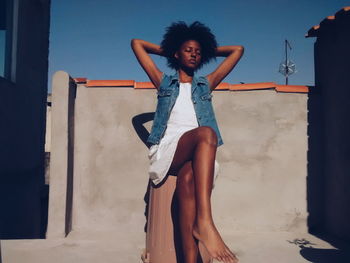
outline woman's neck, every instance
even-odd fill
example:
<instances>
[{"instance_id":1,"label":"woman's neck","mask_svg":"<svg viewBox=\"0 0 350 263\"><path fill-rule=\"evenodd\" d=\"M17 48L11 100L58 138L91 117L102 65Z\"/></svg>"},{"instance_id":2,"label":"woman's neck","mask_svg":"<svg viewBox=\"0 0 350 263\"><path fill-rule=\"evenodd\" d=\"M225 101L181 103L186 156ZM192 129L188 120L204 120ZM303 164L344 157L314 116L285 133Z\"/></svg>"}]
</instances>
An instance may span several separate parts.
<instances>
[{"instance_id":1,"label":"woman's neck","mask_svg":"<svg viewBox=\"0 0 350 263\"><path fill-rule=\"evenodd\" d=\"M180 68L178 71L179 77L179 82L192 82L193 77L194 73L193 71L188 71Z\"/></svg>"}]
</instances>

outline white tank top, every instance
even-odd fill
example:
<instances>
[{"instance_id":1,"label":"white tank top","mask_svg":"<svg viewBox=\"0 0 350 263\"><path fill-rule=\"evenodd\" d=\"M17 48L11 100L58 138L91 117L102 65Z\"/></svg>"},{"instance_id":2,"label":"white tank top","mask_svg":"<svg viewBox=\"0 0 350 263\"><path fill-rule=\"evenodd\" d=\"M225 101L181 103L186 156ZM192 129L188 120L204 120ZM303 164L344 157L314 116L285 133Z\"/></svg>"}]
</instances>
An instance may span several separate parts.
<instances>
[{"instance_id":1,"label":"white tank top","mask_svg":"<svg viewBox=\"0 0 350 263\"><path fill-rule=\"evenodd\" d=\"M191 83L180 83L179 90L179 94L174 105L169 118L167 125L167 133L171 132L175 130L179 130L179 128L187 128L192 129L198 127L198 124L194 107L191 97Z\"/></svg>"}]
</instances>

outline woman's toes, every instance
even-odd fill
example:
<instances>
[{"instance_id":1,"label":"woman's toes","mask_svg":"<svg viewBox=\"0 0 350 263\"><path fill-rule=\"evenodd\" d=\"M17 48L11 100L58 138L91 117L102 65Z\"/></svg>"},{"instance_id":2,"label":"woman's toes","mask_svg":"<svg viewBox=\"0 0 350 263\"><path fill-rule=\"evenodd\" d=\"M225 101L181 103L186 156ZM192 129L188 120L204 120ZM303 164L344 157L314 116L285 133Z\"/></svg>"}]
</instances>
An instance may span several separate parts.
<instances>
[{"instance_id":1,"label":"woman's toes","mask_svg":"<svg viewBox=\"0 0 350 263\"><path fill-rule=\"evenodd\" d=\"M230 249L226 248L226 253L228 253L229 254L231 258L236 259L237 257L236 256Z\"/></svg>"},{"instance_id":2,"label":"woman's toes","mask_svg":"<svg viewBox=\"0 0 350 263\"><path fill-rule=\"evenodd\" d=\"M219 255L218 255L215 257L218 261L223 262L223 258Z\"/></svg>"},{"instance_id":3,"label":"woman's toes","mask_svg":"<svg viewBox=\"0 0 350 263\"><path fill-rule=\"evenodd\" d=\"M227 254L224 250L223 253L222 252L225 262L225 263L228 262L226 263L231 263L231 258L229 254Z\"/></svg>"},{"instance_id":4,"label":"woman's toes","mask_svg":"<svg viewBox=\"0 0 350 263\"><path fill-rule=\"evenodd\" d=\"M224 261L226 263L230 263L231 261L230 262L230 257L226 256L228 255L223 255Z\"/></svg>"},{"instance_id":5,"label":"woman's toes","mask_svg":"<svg viewBox=\"0 0 350 263\"><path fill-rule=\"evenodd\" d=\"M227 251L225 251L225 256L227 260L227 262L231 263L235 263L235 258L232 254Z\"/></svg>"},{"instance_id":6,"label":"woman's toes","mask_svg":"<svg viewBox=\"0 0 350 263\"><path fill-rule=\"evenodd\" d=\"M225 256L226 260L228 263L232 263L233 262L233 258L232 257L229 253L225 252Z\"/></svg>"}]
</instances>

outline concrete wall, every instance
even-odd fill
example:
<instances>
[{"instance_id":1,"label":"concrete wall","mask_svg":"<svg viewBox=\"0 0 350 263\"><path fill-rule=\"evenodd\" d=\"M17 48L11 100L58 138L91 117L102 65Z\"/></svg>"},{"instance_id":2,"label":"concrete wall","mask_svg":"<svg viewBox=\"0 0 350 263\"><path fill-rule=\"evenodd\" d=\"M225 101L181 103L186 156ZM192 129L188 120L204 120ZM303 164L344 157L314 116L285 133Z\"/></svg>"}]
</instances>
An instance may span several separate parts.
<instances>
[{"instance_id":1,"label":"concrete wall","mask_svg":"<svg viewBox=\"0 0 350 263\"><path fill-rule=\"evenodd\" d=\"M0 98L1 125L0 136L0 206L1 210L0 231L0 238L37 238L41 236L41 192L44 181L44 153L45 131L47 87L48 53L50 0L22 0L20 1L7 1L15 4L14 30L13 34L14 40L13 54L11 60L12 70L10 79L0 78L1 93Z\"/></svg>"},{"instance_id":2,"label":"concrete wall","mask_svg":"<svg viewBox=\"0 0 350 263\"><path fill-rule=\"evenodd\" d=\"M148 148L143 144L136 131L143 135L142 122L149 120L149 113L155 110L156 99L155 90L111 87L100 87L88 88L83 85L73 86L67 74L63 72L57 72L54 77L53 89L51 163L50 180L50 207L48 237L65 236L65 209L72 201L72 229L74 233L106 232L114 231L122 238L127 237L142 245L145 220L145 196L148 183ZM307 154L307 94L277 93L273 90L235 92L225 91L215 91L213 100L224 143L219 149L217 158L221 166L221 171L213 193L213 203L215 219L220 230L226 233L241 231L286 231L303 232L307 231L306 220L307 216L306 197ZM68 99L76 88L74 115L74 130L67 123ZM67 164L73 162L72 199L66 198ZM74 132L73 149L69 147L68 134ZM62 152L72 150L71 161L67 154L63 159ZM152 125L151 121L144 123L148 131Z\"/></svg>"},{"instance_id":3,"label":"concrete wall","mask_svg":"<svg viewBox=\"0 0 350 263\"><path fill-rule=\"evenodd\" d=\"M350 131L350 125L349 121L350 111L349 101L350 95L350 79L349 75L350 69L350 55L349 51L350 41L349 28L350 30L350 15L344 12L339 15L331 25L321 27L322 31L318 35L315 45L315 81L316 89L320 90L322 109L321 113L322 117L323 147L323 154L318 155L319 160L323 160L324 180L324 196L323 225L328 232L339 237L350 240L350 196L348 188L350 184L350 141L349 137Z\"/></svg>"}]
</instances>

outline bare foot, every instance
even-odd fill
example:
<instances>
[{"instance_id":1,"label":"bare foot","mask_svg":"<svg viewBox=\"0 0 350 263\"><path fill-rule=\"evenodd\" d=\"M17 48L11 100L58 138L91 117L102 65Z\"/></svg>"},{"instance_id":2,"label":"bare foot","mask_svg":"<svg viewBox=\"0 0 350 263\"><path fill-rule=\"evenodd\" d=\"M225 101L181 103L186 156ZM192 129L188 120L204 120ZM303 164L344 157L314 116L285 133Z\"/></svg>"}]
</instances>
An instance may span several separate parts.
<instances>
[{"instance_id":1,"label":"bare foot","mask_svg":"<svg viewBox=\"0 0 350 263\"><path fill-rule=\"evenodd\" d=\"M214 224L212 223L206 223L201 226L199 224L194 226L193 230L193 234L195 238L199 240L205 247L213 258L219 261L227 263L237 263L238 260L234 253L226 246L221 237Z\"/></svg>"}]
</instances>

